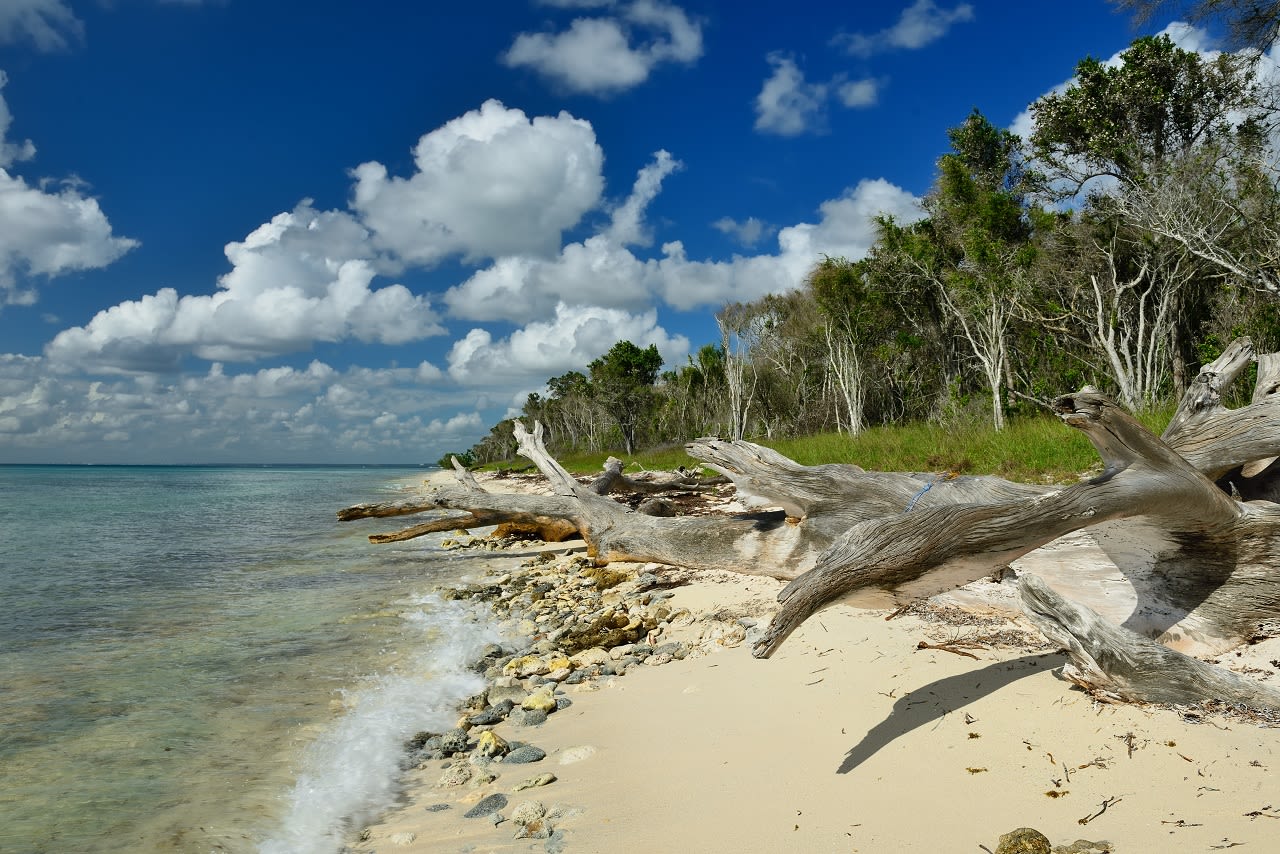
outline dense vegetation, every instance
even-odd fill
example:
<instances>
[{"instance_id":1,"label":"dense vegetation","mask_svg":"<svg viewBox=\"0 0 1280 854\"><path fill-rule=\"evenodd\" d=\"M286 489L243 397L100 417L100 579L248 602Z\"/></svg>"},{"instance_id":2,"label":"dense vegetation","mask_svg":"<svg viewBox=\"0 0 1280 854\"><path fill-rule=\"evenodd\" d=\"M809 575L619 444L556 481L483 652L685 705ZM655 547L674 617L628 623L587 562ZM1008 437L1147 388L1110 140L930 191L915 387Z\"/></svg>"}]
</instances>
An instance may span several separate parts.
<instances>
[{"instance_id":1,"label":"dense vegetation","mask_svg":"<svg viewBox=\"0 0 1280 854\"><path fill-rule=\"evenodd\" d=\"M940 158L920 219L878 219L878 239L864 259L820 258L797 290L724 306L716 315L721 338L665 373L656 350L621 341L587 368L549 379L546 393L529 395L522 414L547 426L550 449L563 455L676 444L703 434L777 441L827 432L852 437L887 423L987 423L999 432L1011 417L1037 413L1038 401L1091 383L1136 412L1149 413L1179 396L1197 369L1236 336L1249 335L1261 351L1280 350L1280 191L1275 150L1278 112L1249 52L1208 57L1180 49L1164 36L1136 40L1114 67L1089 58L1079 63L1072 87L1032 104L1035 132L1026 140L994 126L978 109L946 133L951 149ZM469 465L507 459L515 452L508 423L459 456Z\"/></svg>"}]
</instances>

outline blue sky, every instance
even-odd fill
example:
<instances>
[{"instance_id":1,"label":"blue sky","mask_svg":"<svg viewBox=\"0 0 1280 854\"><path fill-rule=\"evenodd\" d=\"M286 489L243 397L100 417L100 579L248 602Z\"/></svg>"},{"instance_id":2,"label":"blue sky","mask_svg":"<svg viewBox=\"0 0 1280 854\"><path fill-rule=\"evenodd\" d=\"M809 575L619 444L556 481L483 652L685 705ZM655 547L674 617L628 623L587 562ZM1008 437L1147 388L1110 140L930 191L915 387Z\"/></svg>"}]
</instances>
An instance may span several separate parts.
<instances>
[{"instance_id":1,"label":"blue sky","mask_svg":"<svg viewBox=\"0 0 1280 854\"><path fill-rule=\"evenodd\" d=\"M872 242L871 215L912 216L946 146L946 131L977 107L997 124L1026 131L1026 105L1069 80L1079 58L1111 58L1143 32L1169 31L1186 47L1213 48L1206 33L1160 19L1141 32L1106 2L733 3L708 0L510 0L456 4L367 0L0 0L0 462L433 462L445 451L467 448L550 377L583 367L619 339L657 345L671 368L717 336L713 315L724 303L792 289L821 254L859 257Z\"/></svg>"}]
</instances>

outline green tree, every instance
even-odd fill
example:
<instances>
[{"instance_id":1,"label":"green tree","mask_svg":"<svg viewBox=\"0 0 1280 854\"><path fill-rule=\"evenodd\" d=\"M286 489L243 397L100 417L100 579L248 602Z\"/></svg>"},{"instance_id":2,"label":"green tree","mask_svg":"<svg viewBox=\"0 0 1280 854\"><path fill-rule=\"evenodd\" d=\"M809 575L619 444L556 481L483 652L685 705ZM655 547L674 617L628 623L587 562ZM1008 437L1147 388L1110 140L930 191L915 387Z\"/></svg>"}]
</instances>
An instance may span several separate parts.
<instances>
[{"instance_id":1,"label":"green tree","mask_svg":"<svg viewBox=\"0 0 1280 854\"><path fill-rule=\"evenodd\" d=\"M1107 175L1125 184L1140 184L1162 174L1173 158L1194 148L1234 135L1242 117L1249 126L1256 115L1257 94L1253 69L1247 58L1225 53L1211 60L1176 46L1167 36L1138 38L1120 57L1120 64L1108 65L1088 56L1077 64L1075 82L1063 92L1046 95L1031 106L1035 129L1029 141L1035 158L1049 170L1063 196L1074 196L1091 179Z\"/></svg>"},{"instance_id":2,"label":"green tree","mask_svg":"<svg viewBox=\"0 0 1280 854\"><path fill-rule=\"evenodd\" d=\"M1250 59L1226 53L1212 59L1179 48L1166 36L1137 39L1113 67L1088 57L1077 65L1077 81L1061 93L1046 96L1031 107L1036 126L1031 147L1062 196L1071 196L1092 179L1108 175L1111 180L1091 184L1084 212L1107 236L1095 242L1105 275L1086 282L1083 291L1096 291L1093 303L1109 305L1095 342L1106 343L1115 324L1142 319L1146 329L1127 336L1137 350L1121 347L1105 354L1111 365L1152 363L1149 380L1164 372L1164 361L1171 362L1175 395L1184 388L1195 341L1211 312L1214 277L1228 277L1270 290L1280 286L1280 250L1276 250L1276 172L1261 161L1268 117ZM1155 388L1137 383L1133 403L1150 404ZM1126 385L1120 370L1112 370L1119 384ZM1124 303L1132 303L1122 316L1115 313Z\"/></svg>"},{"instance_id":3,"label":"green tree","mask_svg":"<svg viewBox=\"0 0 1280 854\"><path fill-rule=\"evenodd\" d=\"M886 294L875 287L864 263L855 263L843 258L824 257L807 276L806 282L821 313L827 353L827 368L831 382L838 391L841 406L837 408L837 429L847 429L851 435L858 435L864 428L873 360L872 353L896 325L892 305Z\"/></svg>"},{"instance_id":4,"label":"green tree","mask_svg":"<svg viewBox=\"0 0 1280 854\"><path fill-rule=\"evenodd\" d=\"M605 420L595 396L595 390L587 376L579 371L571 371L548 380L548 395L546 400L544 425L550 432L549 447L566 450L584 447L591 450L597 450L602 446Z\"/></svg>"},{"instance_id":5,"label":"green tree","mask_svg":"<svg viewBox=\"0 0 1280 854\"><path fill-rule=\"evenodd\" d=\"M707 344L700 348L695 357L690 356L686 364L675 370L662 373L658 386L658 392L661 399L659 410L659 440L664 441L686 441L703 435L723 435L728 428L727 399L724 351L716 344Z\"/></svg>"},{"instance_id":6,"label":"green tree","mask_svg":"<svg viewBox=\"0 0 1280 854\"><path fill-rule=\"evenodd\" d=\"M1010 380L1009 337L1011 326L1025 302L1029 270L1036 257L1025 193L1035 178L1022 168L1021 141L1016 135L994 126L976 109L964 122L947 133L953 149L939 159L936 183L923 202L928 218L904 227L889 219L880 222L879 263L889 262L935 294L942 309L978 365L991 398L993 426L999 431L1004 425L1002 386Z\"/></svg>"},{"instance_id":7,"label":"green tree","mask_svg":"<svg viewBox=\"0 0 1280 854\"><path fill-rule=\"evenodd\" d=\"M634 453L637 435L642 424L653 413L656 403L654 386L663 362L655 344L643 350L626 340L618 342L605 354L589 365L590 379L595 396L619 428L627 454Z\"/></svg>"}]
</instances>

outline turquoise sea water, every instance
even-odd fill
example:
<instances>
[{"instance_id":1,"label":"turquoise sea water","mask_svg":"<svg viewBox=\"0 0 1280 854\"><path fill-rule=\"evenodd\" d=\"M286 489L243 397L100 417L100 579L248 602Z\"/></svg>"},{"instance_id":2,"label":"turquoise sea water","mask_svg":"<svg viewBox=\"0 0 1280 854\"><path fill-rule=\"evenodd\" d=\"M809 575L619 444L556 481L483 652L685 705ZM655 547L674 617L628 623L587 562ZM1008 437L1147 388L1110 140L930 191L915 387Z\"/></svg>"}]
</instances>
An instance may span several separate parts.
<instances>
[{"instance_id":1,"label":"turquoise sea water","mask_svg":"<svg viewBox=\"0 0 1280 854\"><path fill-rule=\"evenodd\" d=\"M477 570L477 558L443 554L435 537L373 547L366 535L402 526L404 519L337 523L335 510L352 503L393 499L422 484L424 469L0 466L0 852L253 851L323 854L339 850L344 833L394 802L403 740L419 730L451 726L455 701L479 689L480 679L465 667L495 635L459 605L440 601L428 592L436 585Z\"/></svg>"}]
</instances>

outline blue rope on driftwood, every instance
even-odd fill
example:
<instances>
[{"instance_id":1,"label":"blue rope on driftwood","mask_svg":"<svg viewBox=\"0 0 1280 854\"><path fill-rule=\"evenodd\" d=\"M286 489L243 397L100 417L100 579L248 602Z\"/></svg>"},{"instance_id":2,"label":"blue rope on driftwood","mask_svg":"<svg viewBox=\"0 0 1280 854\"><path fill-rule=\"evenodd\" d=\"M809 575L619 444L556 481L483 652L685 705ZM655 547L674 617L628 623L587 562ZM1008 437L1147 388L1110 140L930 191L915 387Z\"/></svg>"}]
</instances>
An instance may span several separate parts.
<instances>
[{"instance_id":1,"label":"blue rope on driftwood","mask_svg":"<svg viewBox=\"0 0 1280 854\"><path fill-rule=\"evenodd\" d=\"M932 480L914 495L903 512L906 513L911 512L923 495L930 490L936 481L937 480Z\"/></svg>"},{"instance_id":2,"label":"blue rope on driftwood","mask_svg":"<svg viewBox=\"0 0 1280 854\"><path fill-rule=\"evenodd\" d=\"M942 481L954 479L958 476L956 472L949 471L944 473L937 475L914 495L903 512L908 513L912 511L922 496L926 493L937 483Z\"/></svg>"}]
</instances>

